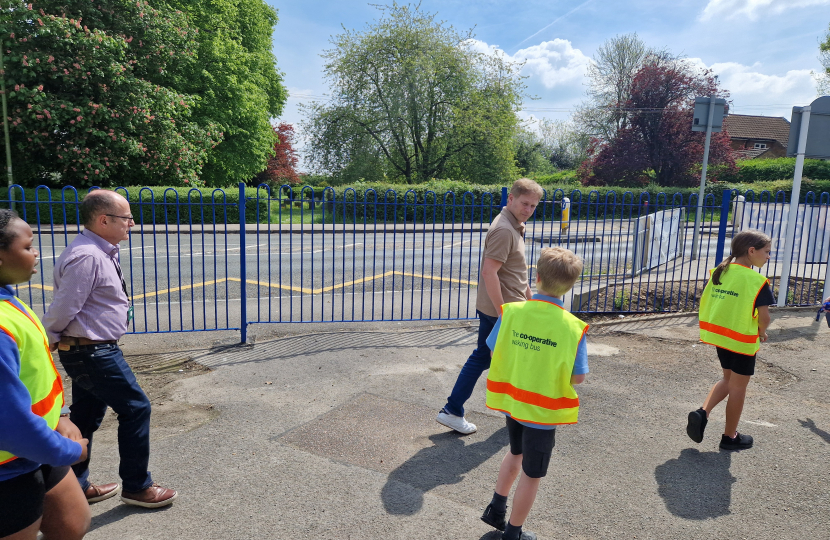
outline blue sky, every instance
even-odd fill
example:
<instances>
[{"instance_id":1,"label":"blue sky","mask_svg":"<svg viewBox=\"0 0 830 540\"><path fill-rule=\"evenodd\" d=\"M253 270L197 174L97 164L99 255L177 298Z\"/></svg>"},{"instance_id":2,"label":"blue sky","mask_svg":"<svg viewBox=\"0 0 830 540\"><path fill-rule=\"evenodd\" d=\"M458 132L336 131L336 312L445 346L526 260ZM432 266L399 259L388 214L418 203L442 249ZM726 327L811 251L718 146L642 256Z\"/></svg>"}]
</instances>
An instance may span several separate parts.
<instances>
[{"instance_id":1,"label":"blue sky","mask_svg":"<svg viewBox=\"0 0 830 540\"><path fill-rule=\"evenodd\" d=\"M460 30L473 29L481 47L496 47L517 60L528 60L524 70L529 92L540 99L526 102L523 117L566 119L584 97L586 67L598 46L615 35L636 32L650 47L667 48L715 71L733 99L732 113L790 117L792 105L808 105L817 94L811 71L821 71L817 47L830 25L830 0L527 0L518 2L499 0L424 0L420 6ZM280 22L274 34L274 51L291 95L280 120L296 124L302 117L297 105L324 96L328 89L323 78L321 52L330 47L329 38L343 29L361 29L381 15L371 4L352 0L307 0L295 1L266 0L279 11Z\"/></svg>"}]
</instances>

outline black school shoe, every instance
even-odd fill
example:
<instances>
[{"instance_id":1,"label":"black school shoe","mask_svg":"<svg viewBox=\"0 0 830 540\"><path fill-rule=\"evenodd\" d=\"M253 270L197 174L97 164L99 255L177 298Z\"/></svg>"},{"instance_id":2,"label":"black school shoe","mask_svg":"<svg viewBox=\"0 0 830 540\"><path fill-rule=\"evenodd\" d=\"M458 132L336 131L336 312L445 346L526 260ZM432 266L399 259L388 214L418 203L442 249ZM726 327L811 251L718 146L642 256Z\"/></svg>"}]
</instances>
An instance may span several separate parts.
<instances>
[{"instance_id":1,"label":"black school shoe","mask_svg":"<svg viewBox=\"0 0 830 540\"><path fill-rule=\"evenodd\" d=\"M720 448L726 450L738 450L750 448L753 446L753 439L751 436L737 433L735 438L731 438L723 434L720 443Z\"/></svg>"},{"instance_id":2,"label":"black school shoe","mask_svg":"<svg viewBox=\"0 0 830 540\"><path fill-rule=\"evenodd\" d=\"M698 443L702 442L705 428L708 421L705 410L701 408L697 410L690 412L688 416L688 421L686 430L688 435L694 442Z\"/></svg>"},{"instance_id":3,"label":"black school shoe","mask_svg":"<svg viewBox=\"0 0 830 540\"><path fill-rule=\"evenodd\" d=\"M506 527L506 511L499 513L494 511L491 502L486 508L481 518L482 521L500 531L504 531Z\"/></svg>"}]
</instances>

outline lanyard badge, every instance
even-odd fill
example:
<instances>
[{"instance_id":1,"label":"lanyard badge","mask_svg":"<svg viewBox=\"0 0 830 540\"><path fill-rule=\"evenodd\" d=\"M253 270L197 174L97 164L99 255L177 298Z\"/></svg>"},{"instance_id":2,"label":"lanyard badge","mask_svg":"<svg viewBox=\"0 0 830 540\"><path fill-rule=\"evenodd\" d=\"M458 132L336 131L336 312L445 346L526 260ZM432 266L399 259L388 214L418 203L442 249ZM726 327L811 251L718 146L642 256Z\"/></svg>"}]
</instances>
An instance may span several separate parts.
<instances>
[{"instance_id":1,"label":"lanyard badge","mask_svg":"<svg viewBox=\"0 0 830 540\"><path fill-rule=\"evenodd\" d=\"M133 320L134 316L134 307L127 289L126 283L121 270L120 266L116 260L113 257L112 260L114 264L122 285L122 289L128 301L127 319L126 323L129 324Z\"/></svg>"}]
</instances>

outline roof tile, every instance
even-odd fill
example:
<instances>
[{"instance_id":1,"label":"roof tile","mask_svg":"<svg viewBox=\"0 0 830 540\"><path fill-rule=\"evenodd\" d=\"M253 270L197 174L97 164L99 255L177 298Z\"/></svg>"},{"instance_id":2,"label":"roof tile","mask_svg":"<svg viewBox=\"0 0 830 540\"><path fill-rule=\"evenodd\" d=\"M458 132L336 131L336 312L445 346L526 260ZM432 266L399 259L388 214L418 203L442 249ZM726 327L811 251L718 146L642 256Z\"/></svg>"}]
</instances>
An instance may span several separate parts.
<instances>
[{"instance_id":1,"label":"roof tile","mask_svg":"<svg viewBox=\"0 0 830 540\"><path fill-rule=\"evenodd\" d=\"M730 114L724 120L724 127L731 138L748 139L759 139L774 140L779 142L786 148L788 143L790 128L790 122L784 118L780 117L775 117L744 115Z\"/></svg>"}]
</instances>

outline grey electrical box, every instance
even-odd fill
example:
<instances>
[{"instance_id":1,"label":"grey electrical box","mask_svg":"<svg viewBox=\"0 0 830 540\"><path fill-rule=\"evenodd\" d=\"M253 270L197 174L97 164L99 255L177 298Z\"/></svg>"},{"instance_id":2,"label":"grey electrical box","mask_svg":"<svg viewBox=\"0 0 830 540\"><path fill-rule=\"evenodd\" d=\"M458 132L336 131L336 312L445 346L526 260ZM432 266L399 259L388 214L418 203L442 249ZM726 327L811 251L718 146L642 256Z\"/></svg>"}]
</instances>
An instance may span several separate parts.
<instances>
[{"instance_id":1,"label":"grey electrical box","mask_svg":"<svg viewBox=\"0 0 830 540\"><path fill-rule=\"evenodd\" d=\"M709 116L710 97L696 97L695 101L692 131L700 131L705 132L707 129L707 124ZM716 98L714 104L715 108L713 118L712 132L718 132L722 131L723 120L725 116L726 104L726 100L722 98Z\"/></svg>"},{"instance_id":2,"label":"grey electrical box","mask_svg":"<svg viewBox=\"0 0 830 540\"><path fill-rule=\"evenodd\" d=\"M830 159L830 97L822 96L813 101L810 106L810 114L805 153L805 158L820 159ZM787 157L795 157L797 153L802 117L803 107L793 107L792 117L787 152Z\"/></svg>"}]
</instances>

